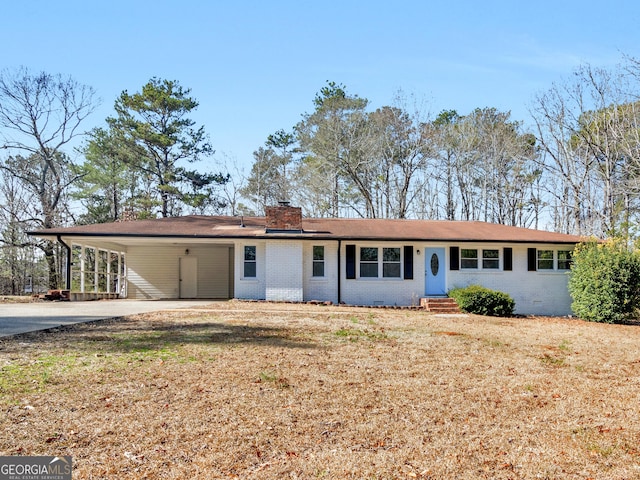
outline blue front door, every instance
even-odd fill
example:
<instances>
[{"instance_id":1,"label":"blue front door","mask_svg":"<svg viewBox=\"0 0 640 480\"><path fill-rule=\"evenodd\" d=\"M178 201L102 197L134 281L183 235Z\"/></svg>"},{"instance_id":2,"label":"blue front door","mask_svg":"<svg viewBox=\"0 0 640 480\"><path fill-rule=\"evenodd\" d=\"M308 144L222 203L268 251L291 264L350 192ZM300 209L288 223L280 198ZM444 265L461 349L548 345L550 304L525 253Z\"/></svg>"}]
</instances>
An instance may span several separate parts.
<instances>
[{"instance_id":1,"label":"blue front door","mask_svg":"<svg viewBox=\"0 0 640 480\"><path fill-rule=\"evenodd\" d=\"M445 248L425 248L425 296L438 295L446 295L445 270Z\"/></svg>"}]
</instances>

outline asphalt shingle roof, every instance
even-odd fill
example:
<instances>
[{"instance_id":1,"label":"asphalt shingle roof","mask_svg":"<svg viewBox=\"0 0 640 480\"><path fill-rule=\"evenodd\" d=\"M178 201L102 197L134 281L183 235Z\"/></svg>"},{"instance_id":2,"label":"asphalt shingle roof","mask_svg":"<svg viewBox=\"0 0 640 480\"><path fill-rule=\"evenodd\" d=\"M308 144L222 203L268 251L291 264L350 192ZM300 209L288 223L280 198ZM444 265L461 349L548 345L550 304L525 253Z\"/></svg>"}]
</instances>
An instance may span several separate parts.
<instances>
[{"instance_id":1,"label":"asphalt shingle roof","mask_svg":"<svg viewBox=\"0 0 640 480\"><path fill-rule=\"evenodd\" d=\"M406 241L410 240L433 241L465 241L535 243L577 243L584 239L578 236L476 221L370 219L302 218L302 231L266 233L266 217L192 216L177 217L98 224L33 231L29 234L41 237L165 237L188 238L303 238L357 240L391 240Z\"/></svg>"}]
</instances>

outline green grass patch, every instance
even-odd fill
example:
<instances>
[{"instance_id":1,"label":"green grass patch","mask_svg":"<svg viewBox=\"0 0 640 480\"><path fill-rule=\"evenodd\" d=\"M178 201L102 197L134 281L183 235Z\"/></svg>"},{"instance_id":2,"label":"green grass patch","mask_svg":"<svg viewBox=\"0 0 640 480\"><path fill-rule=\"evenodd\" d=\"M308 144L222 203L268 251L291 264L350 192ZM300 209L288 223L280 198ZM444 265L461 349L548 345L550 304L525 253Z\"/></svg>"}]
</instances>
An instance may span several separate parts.
<instances>
[{"instance_id":1,"label":"green grass patch","mask_svg":"<svg viewBox=\"0 0 640 480\"><path fill-rule=\"evenodd\" d=\"M613 445L602 445L597 443L593 443L588 446L588 450L593 453L606 458L613 454L617 447Z\"/></svg>"},{"instance_id":2,"label":"green grass patch","mask_svg":"<svg viewBox=\"0 0 640 480\"><path fill-rule=\"evenodd\" d=\"M155 359L166 360L179 356L180 343L191 343L186 339L176 342L176 338L167 338L166 332L150 332L142 334L124 334L114 335L108 349L125 354L125 356L129 355L131 360L151 360Z\"/></svg>"},{"instance_id":3,"label":"green grass patch","mask_svg":"<svg viewBox=\"0 0 640 480\"><path fill-rule=\"evenodd\" d=\"M351 316L349 319L350 322L354 324L358 324L365 323L372 326L377 324L376 317L375 313L369 312L366 316L358 315Z\"/></svg>"},{"instance_id":4,"label":"green grass patch","mask_svg":"<svg viewBox=\"0 0 640 480\"><path fill-rule=\"evenodd\" d=\"M565 359L561 357L552 356L548 354L544 354L540 359L543 365L555 367L562 367L566 365Z\"/></svg>"},{"instance_id":5,"label":"green grass patch","mask_svg":"<svg viewBox=\"0 0 640 480\"><path fill-rule=\"evenodd\" d=\"M380 340L384 340L389 338L387 334L383 332L355 329L342 328L336 331L335 334L336 336L345 338L352 342L356 342L362 339L373 341Z\"/></svg>"},{"instance_id":6,"label":"green grass patch","mask_svg":"<svg viewBox=\"0 0 640 480\"><path fill-rule=\"evenodd\" d=\"M570 342L569 342L566 340L562 340L562 341L558 347L561 351L565 351L566 352L570 350Z\"/></svg>"},{"instance_id":7,"label":"green grass patch","mask_svg":"<svg viewBox=\"0 0 640 480\"><path fill-rule=\"evenodd\" d=\"M69 355L44 355L39 357L34 361L27 364L10 364L0 368L0 396L37 393L45 391L48 385L56 383L58 376L65 374L77 365L77 354Z\"/></svg>"},{"instance_id":8,"label":"green grass patch","mask_svg":"<svg viewBox=\"0 0 640 480\"><path fill-rule=\"evenodd\" d=\"M288 380L284 377L275 373L262 371L264 372L260 372L258 383L270 383L274 385L279 388L285 389L291 386Z\"/></svg>"}]
</instances>

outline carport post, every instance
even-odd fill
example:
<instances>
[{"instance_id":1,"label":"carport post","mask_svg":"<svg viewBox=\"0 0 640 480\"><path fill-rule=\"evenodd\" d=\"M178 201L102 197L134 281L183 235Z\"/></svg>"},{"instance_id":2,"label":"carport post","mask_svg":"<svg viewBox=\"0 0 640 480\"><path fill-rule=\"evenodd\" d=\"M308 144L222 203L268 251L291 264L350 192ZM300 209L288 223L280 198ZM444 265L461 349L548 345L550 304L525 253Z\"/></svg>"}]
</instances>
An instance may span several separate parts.
<instances>
[{"instance_id":1,"label":"carport post","mask_svg":"<svg viewBox=\"0 0 640 480\"><path fill-rule=\"evenodd\" d=\"M71 248L62 240L60 234L57 237L58 242L65 248L67 252L66 265L66 279L65 283L66 283L65 289L70 291L71 287Z\"/></svg>"}]
</instances>

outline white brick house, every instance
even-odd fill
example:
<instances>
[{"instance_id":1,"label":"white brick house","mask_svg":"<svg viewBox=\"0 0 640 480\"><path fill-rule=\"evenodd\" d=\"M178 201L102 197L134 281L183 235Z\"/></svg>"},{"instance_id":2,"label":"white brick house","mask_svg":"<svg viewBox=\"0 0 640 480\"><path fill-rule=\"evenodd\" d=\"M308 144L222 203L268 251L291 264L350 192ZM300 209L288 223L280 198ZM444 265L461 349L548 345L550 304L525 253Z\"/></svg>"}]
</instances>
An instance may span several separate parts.
<instances>
[{"instance_id":1,"label":"white brick house","mask_svg":"<svg viewBox=\"0 0 640 480\"><path fill-rule=\"evenodd\" d=\"M418 305L420 298L443 296L452 288L478 284L510 294L516 300L516 313L529 314L563 315L571 313L567 283L571 252L581 238L575 236L481 222L361 219L303 219L300 208L280 206L268 208L265 217L221 217L193 216L81 226L37 231L31 235L59 240L69 251L67 283L70 290L100 295L104 291L132 298L231 298L282 301L324 301L357 305Z\"/></svg>"}]
</instances>

